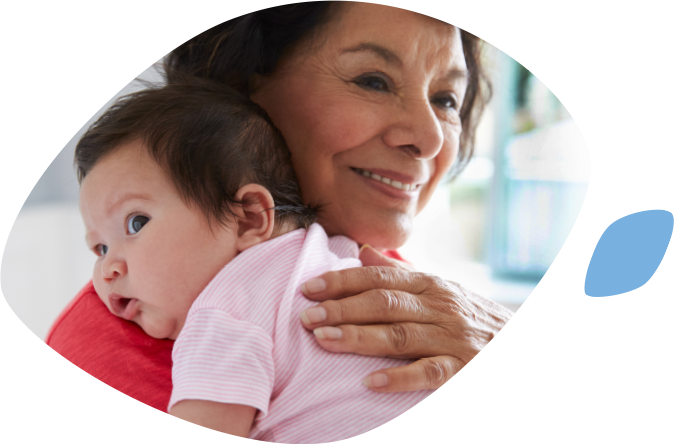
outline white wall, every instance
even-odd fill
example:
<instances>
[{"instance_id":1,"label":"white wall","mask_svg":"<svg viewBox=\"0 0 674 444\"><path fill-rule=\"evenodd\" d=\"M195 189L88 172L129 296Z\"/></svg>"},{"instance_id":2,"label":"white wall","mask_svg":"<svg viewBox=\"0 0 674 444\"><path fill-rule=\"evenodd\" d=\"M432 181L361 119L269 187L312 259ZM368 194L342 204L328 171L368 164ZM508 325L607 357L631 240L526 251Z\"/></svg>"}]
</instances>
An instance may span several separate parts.
<instances>
[{"instance_id":1,"label":"white wall","mask_svg":"<svg viewBox=\"0 0 674 444\"><path fill-rule=\"evenodd\" d=\"M119 97L143 88L140 83L133 80L121 90L93 116L59 153L32 190L14 224L7 241L0 268L0 281L5 299L14 312L35 334L44 339L54 319L91 277L95 255L87 249L84 240L84 227L79 214L78 205L79 188L73 166L74 149L79 139L90 125ZM150 67L137 77L149 81L160 81L155 67Z\"/></svg>"}]
</instances>

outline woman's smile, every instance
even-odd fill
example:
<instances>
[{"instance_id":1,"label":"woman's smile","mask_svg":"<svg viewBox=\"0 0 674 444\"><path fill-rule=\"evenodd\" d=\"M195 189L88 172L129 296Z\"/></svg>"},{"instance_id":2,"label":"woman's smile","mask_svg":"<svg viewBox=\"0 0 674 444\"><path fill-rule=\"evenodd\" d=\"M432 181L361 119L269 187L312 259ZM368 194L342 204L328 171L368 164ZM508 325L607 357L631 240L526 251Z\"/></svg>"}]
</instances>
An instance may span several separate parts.
<instances>
[{"instance_id":1,"label":"woman's smile","mask_svg":"<svg viewBox=\"0 0 674 444\"><path fill-rule=\"evenodd\" d=\"M298 49L298 57L289 56L271 77L261 78L251 98L266 110L287 141L305 202L320 205L319 221L329 235L346 235L361 244L369 244L376 248L392 249L401 246L410 234L413 219L424 206L457 157L461 132L460 110L467 83L467 71L459 30L448 24L404 10L360 3L343 5L336 19L330 22L316 39L321 44ZM392 33L391 23L407 24Z\"/></svg>"},{"instance_id":2,"label":"woman's smile","mask_svg":"<svg viewBox=\"0 0 674 444\"><path fill-rule=\"evenodd\" d=\"M382 183L399 190L410 192L414 192L418 191L420 186L425 182L421 180L415 180L413 177L393 171L385 170L374 168L366 169L356 168L352 168L355 172L364 177L369 178Z\"/></svg>"},{"instance_id":3,"label":"woman's smile","mask_svg":"<svg viewBox=\"0 0 674 444\"><path fill-rule=\"evenodd\" d=\"M409 176L392 171L379 169L364 169L352 168L352 171L358 175L360 180L368 187L393 199L397 199L408 202L418 197L419 192L422 184L415 180Z\"/></svg>"}]
</instances>

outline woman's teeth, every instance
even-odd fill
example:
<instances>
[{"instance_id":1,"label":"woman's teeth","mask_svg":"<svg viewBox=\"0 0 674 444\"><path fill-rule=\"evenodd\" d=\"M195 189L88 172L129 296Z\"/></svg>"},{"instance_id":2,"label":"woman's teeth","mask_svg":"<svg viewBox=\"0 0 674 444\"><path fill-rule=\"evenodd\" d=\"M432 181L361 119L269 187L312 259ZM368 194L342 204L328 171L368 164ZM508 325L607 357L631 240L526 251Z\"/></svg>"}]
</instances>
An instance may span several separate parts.
<instances>
[{"instance_id":1,"label":"woman's teeth","mask_svg":"<svg viewBox=\"0 0 674 444\"><path fill-rule=\"evenodd\" d=\"M409 191L416 190L419 186L419 184L407 184L370 172L371 171L355 168L354 167L354 171L363 176L376 180L393 187L405 191Z\"/></svg>"}]
</instances>

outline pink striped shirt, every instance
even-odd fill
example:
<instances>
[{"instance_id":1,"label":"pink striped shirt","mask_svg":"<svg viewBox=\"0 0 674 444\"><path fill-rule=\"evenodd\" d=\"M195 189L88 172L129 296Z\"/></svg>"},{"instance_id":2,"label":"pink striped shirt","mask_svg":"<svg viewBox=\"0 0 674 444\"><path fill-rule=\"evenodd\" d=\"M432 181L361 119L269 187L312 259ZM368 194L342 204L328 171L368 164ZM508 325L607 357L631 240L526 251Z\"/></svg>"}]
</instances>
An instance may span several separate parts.
<instances>
[{"instance_id":1,"label":"pink striped shirt","mask_svg":"<svg viewBox=\"0 0 674 444\"><path fill-rule=\"evenodd\" d=\"M379 369L407 364L411 361L326 352L318 345L312 333L303 328L299 318L300 312L316 303L305 298L300 291L300 284L327 271L361 266L356 242L341 236L328 238L322 227L314 223L309 230L296 230L242 252L213 279L191 307L186 323L173 348L173 389L169 407L182 400L195 399L252 406L258 410L249 438L298 444L341 440L366 432L396 417L429 395L430 391L381 394L367 389L362 382L367 375Z\"/></svg>"}]
</instances>

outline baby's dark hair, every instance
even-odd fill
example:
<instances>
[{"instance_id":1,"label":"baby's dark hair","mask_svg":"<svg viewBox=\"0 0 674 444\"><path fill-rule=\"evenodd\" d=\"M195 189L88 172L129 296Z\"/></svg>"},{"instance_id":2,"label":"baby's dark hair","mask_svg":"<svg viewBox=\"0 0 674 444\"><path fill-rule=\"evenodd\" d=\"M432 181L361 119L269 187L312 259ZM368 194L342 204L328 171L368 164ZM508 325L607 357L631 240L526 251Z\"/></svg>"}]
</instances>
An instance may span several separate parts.
<instances>
[{"instance_id":1,"label":"baby's dark hair","mask_svg":"<svg viewBox=\"0 0 674 444\"><path fill-rule=\"evenodd\" d=\"M316 220L316 208L304 204L285 141L264 110L241 94L226 86L206 79L184 77L181 81L158 87L153 87L121 97L91 126L77 144L74 158L80 183L101 159L124 143L141 140L150 154L167 173L186 202L196 204L210 221L226 224L234 216L232 206L244 203L233 198L240 187L249 183L256 183L268 189L274 201L275 218L279 227L289 223L305 229Z\"/></svg>"}]
</instances>

